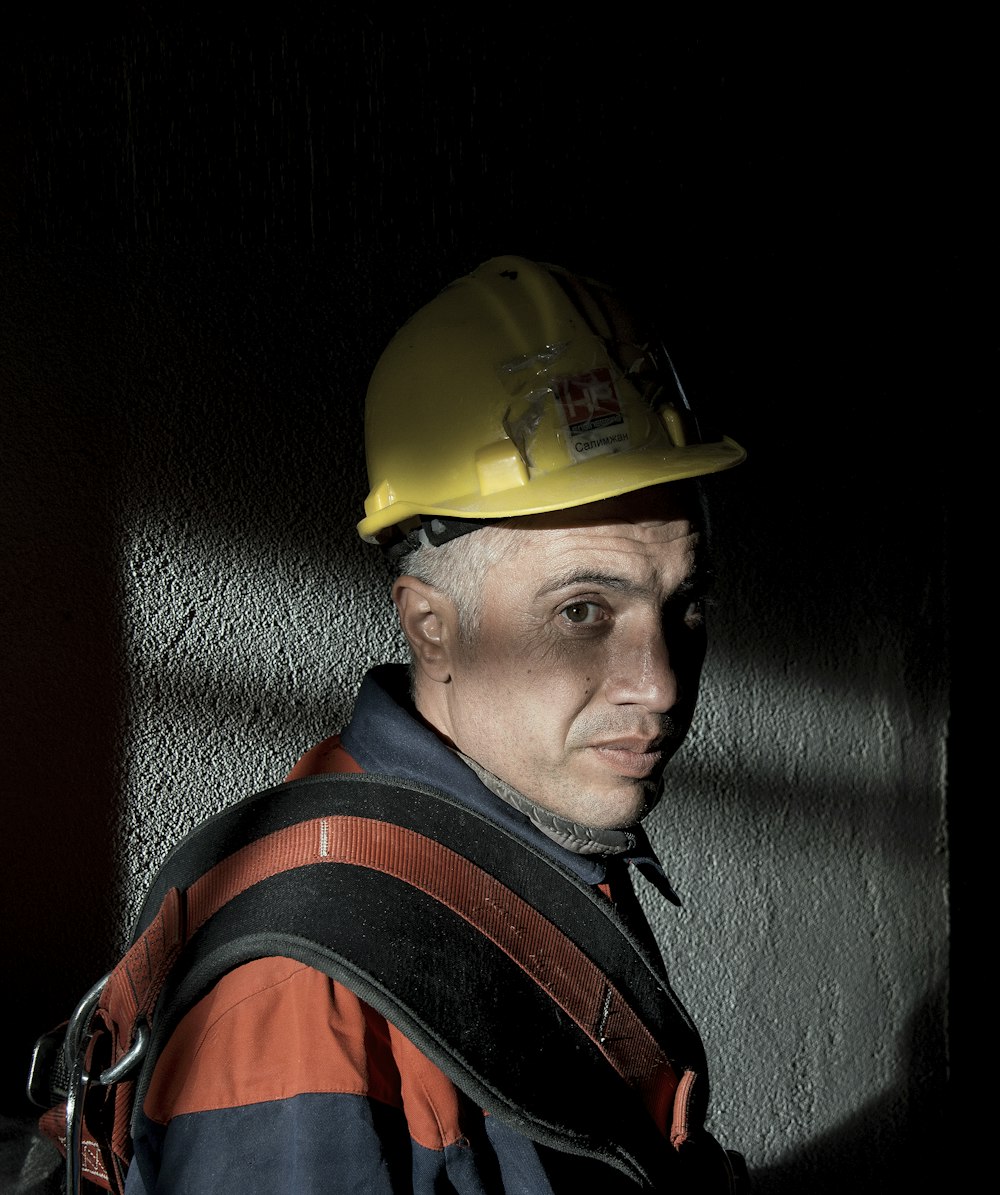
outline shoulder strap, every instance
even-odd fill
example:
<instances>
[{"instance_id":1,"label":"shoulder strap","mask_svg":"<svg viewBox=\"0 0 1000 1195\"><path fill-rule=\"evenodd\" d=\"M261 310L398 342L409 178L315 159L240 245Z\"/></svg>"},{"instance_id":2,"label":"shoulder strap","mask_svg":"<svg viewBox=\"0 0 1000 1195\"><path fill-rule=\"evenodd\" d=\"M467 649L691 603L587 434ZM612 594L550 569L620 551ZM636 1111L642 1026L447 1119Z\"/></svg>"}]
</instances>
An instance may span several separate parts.
<instances>
[{"instance_id":1,"label":"shoulder strap","mask_svg":"<svg viewBox=\"0 0 1000 1195\"><path fill-rule=\"evenodd\" d=\"M139 1109L159 1052L183 1013L227 971L252 959L277 955L294 958L339 979L394 1023L474 1100L539 1143L609 1163L646 1189L659 1189L677 1163L646 1109L665 1074L675 1113L673 1145L699 1135L707 1093L704 1053L696 1029L656 966L605 899L569 871L477 813L432 789L371 774L310 776L258 793L205 822L180 844L161 867L140 913L132 947L104 985L97 1006L88 1072L115 1073L144 1025L152 1031L140 1072L87 1100L88 1126L111 1134L112 1168L122 1174L130 1154L133 1109Z\"/></svg>"}]
</instances>

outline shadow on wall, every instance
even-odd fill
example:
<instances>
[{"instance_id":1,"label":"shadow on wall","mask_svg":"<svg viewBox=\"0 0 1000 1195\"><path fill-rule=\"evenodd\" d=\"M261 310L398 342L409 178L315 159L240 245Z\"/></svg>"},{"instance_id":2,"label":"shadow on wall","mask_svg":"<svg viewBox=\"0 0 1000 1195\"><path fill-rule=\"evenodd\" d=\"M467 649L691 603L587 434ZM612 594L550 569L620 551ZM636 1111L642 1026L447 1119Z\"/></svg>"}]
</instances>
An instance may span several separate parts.
<instances>
[{"instance_id":1,"label":"shadow on wall","mask_svg":"<svg viewBox=\"0 0 1000 1195\"><path fill-rule=\"evenodd\" d=\"M852 1117L782 1158L780 1164L753 1170L753 1195L841 1195L848 1190L858 1195L892 1195L897 1192L937 1190L962 1193L976 1188L980 1181L971 1179L971 1155L955 1147L956 1140L949 1125L940 1123L941 1093L927 1081L927 1059L941 1053L943 991L937 990L915 1009L907 1023L899 1052L904 1061L897 1084L876 1099L863 1104ZM859 1074L864 1072L866 1059L858 1064Z\"/></svg>"}]
</instances>

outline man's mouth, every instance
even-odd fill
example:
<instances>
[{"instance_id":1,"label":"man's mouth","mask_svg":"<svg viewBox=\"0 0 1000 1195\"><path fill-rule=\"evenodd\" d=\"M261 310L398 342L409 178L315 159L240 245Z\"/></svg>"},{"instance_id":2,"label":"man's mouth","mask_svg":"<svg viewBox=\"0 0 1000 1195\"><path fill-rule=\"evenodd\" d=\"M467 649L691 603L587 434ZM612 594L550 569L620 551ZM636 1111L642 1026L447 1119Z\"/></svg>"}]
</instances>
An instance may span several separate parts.
<instances>
[{"instance_id":1,"label":"man's mouth","mask_svg":"<svg viewBox=\"0 0 1000 1195\"><path fill-rule=\"evenodd\" d=\"M665 756L659 740L623 738L593 745L593 749L601 760L617 774L626 777L637 779L644 779L654 772Z\"/></svg>"}]
</instances>

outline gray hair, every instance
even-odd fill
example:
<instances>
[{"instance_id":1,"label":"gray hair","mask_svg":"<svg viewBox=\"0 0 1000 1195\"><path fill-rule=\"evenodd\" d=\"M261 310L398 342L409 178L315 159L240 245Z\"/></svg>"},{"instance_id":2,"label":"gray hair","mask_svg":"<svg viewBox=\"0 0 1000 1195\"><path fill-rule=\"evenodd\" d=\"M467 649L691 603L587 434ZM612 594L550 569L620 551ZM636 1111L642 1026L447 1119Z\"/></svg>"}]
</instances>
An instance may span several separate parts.
<instances>
[{"instance_id":1,"label":"gray hair","mask_svg":"<svg viewBox=\"0 0 1000 1195\"><path fill-rule=\"evenodd\" d=\"M478 628L482 612L482 600L487 574L500 560L518 552L524 540L514 527L500 523L482 527L437 546L422 543L399 555L394 563L397 576L413 576L443 593L454 603L458 617L458 633L466 641L471 640Z\"/></svg>"}]
</instances>

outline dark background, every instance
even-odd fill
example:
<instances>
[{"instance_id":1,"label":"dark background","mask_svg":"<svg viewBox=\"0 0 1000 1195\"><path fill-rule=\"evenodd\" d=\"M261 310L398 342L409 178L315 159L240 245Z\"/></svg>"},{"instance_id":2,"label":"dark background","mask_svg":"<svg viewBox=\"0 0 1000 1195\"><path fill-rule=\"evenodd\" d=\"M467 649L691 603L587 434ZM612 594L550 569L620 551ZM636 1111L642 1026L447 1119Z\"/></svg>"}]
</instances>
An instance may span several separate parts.
<instances>
[{"instance_id":1,"label":"dark background","mask_svg":"<svg viewBox=\"0 0 1000 1195\"><path fill-rule=\"evenodd\" d=\"M133 431L155 435L156 421L134 422L102 397L142 368L135 333L159 318L180 391L223 329L241 326L247 402L304 376L335 371L345 404L340 426L356 433L364 381L389 333L442 284L498 252L521 252L653 291L664 308L682 376L732 437L749 447L768 530L748 526L760 573L777 579L790 606L801 588L831 591L825 616L836 635L838 570L825 547L851 526L891 532L891 571L915 574L947 542L953 593L979 522L986 482L976 449L986 447L992 404L972 363L984 345L970 302L992 247L980 224L986 182L977 30L856 19L745 14L695 21L628 4L599 11L492 6L488 16L379 11L299 2L249 16L234 5L113 4L88 13L41 3L9 19L0 51L0 280L6 353L0 380L28 401L4 405L4 454L30 420L44 443L47 420L78 422L77 449L24 469L7 455L8 499L23 528L8 569L20 591L4 617L17 666L6 693L5 897L9 1058L17 1056L111 960L112 911L99 881L113 861L111 793L122 704L111 570L115 478ZM955 958L967 945L975 864L966 796L976 782L984 716L970 686L956 680L950 733L948 835ZM952 986L951 1077L962 1076L973 1018L970 992L958 969ZM965 601L957 626L937 599L927 614L935 637L947 632L956 669L980 641ZM294 383L283 406L260 410L261 441L278 422L307 432L316 412L297 408ZM337 318L365 321L370 352L339 361ZM199 424L227 452L222 414L198 411ZM61 817L62 810L102 793L94 817ZM3 1090L4 1113L26 1111L16 1084ZM359 469L357 441L344 448L347 471ZM70 614L61 587L83 596ZM820 464L830 490L813 492ZM184 461L182 433L169 449Z\"/></svg>"}]
</instances>

